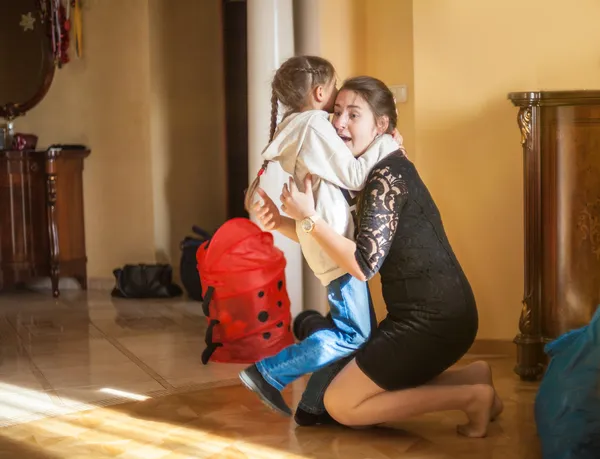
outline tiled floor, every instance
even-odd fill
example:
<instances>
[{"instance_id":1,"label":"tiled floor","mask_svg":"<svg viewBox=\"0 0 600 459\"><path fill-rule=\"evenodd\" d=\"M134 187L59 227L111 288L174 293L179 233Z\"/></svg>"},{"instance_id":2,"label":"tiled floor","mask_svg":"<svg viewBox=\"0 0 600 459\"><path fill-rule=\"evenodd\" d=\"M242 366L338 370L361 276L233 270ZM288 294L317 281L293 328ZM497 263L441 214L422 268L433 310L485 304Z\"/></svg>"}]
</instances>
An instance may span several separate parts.
<instances>
[{"instance_id":1,"label":"tiled floor","mask_svg":"<svg viewBox=\"0 0 600 459\"><path fill-rule=\"evenodd\" d=\"M198 362L202 348L203 320L196 305L178 301L172 302L127 303L114 301L99 292L63 298L56 303L38 295L0 297L2 356L0 363L0 416L14 425L0 429L0 458L87 458L106 457L159 459L190 458L235 459L307 458L380 459L398 458L423 459L536 459L541 457L533 419L533 402L537 384L520 382L512 371L513 358L500 356L467 356L464 362L483 357L492 364L497 388L505 403L505 412L490 428L486 439L466 439L455 434L455 425L464 422L463 414L452 412L428 415L381 428L355 430L339 427L298 428L293 421L270 412L250 393L237 383L236 376L239 367L214 364L203 366ZM74 411L76 402L108 404L111 396L99 391L104 388L118 389L148 396L146 400L118 404L84 411ZM14 420L29 412L50 413L59 405L74 412L18 424ZM286 393L286 399L295 406L305 381L298 381Z\"/></svg>"},{"instance_id":2,"label":"tiled floor","mask_svg":"<svg viewBox=\"0 0 600 459\"><path fill-rule=\"evenodd\" d=\"M115 390L131 393L155 396L202 388L208 385L237 383L237 373L244 365L202 365L199 358L204 347L205 320L199 303L180 300L159 301L113 299L106 292L92 291L88 293L66 292L57 301L44 294L27 293L19 294L0 294L0 403L7 398L35 393L37 402L35 407L27 408L13 406L0 408L0 425L8 425L38 418L46 414L60 414L95 406L104 406L124 401L124 397L114 396Z\"/></svg>"}]
</instances>

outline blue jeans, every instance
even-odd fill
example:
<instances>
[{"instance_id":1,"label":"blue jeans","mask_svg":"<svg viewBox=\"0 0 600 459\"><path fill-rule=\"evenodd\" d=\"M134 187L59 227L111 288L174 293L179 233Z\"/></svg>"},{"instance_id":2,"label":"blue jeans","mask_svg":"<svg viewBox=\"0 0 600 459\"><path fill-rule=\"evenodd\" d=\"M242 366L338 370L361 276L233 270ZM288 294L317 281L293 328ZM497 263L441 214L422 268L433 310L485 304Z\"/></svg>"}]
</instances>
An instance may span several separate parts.
<instances>
[{"instance_id":1,"label":"blue jeans","mask_svg":"<svg viewBox=\"0 0 600 459\"><path fill-rule=\"evenodd\" d=\"M318 330L300 343L289 346L273 356L264 359L256 363L257 368L267 382L280 391L287 385L303 375L315 372L353 353L365 343L370 336L371 328L371 321L368 307L370 299L367 283L346 274L331 282L327 287L327 294L332 318L335 328Z\"/></svg>"},{"instance_id":2,"label":"blue jeans","mask_svg":"<svg viewBox=\"0 0 600 459\"><path fill-rule=\"evenodd\" d=\"M299 402L298 408L306 412L313 414L321 414L326 411L323 400L325 392L329 385L337 375L355 356L355 351L352 354L314 373L310 378ZM368 290L368 297L369 315L371 323L371 328L377 328L377 322L370 292Z\"/></svg>"}]
</instances>

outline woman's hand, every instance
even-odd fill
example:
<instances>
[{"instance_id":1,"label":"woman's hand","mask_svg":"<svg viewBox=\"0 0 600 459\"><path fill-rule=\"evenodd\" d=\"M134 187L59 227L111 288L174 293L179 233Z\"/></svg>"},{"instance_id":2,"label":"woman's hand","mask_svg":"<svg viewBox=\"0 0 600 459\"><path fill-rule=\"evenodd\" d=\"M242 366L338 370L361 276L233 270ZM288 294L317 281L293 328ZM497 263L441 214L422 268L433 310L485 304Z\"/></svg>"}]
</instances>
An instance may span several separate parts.
<instances>
[{"instance_id":1,"label":"woman's hand","mask_svg":"<svg viewBox=\"0 0 600 459\"><path fill-rule=\"evenodd\" d=\"M252 209L255 216L266 230L270 231L279 229L282 223L282 217L276 205L263 189L259 187L257 191L262 201L259 201L253 205Z\"/></svg>"},{"instance_id":2,"label":"woman's hand","mask_svg":"<svg viewBox=\"0 0 600 459\"><path fill-rule=\"evenodd\" d=\"M289 216L295 220L299 221L307 217L312 216L316 213L314 198L312 190L312 178L310 174L307 174L304 181L305 192L301 192L296 186L292 178L289 179L289 183L284 185L280 198L282 203L282 210Z\"/></svg>"}]
</instances>

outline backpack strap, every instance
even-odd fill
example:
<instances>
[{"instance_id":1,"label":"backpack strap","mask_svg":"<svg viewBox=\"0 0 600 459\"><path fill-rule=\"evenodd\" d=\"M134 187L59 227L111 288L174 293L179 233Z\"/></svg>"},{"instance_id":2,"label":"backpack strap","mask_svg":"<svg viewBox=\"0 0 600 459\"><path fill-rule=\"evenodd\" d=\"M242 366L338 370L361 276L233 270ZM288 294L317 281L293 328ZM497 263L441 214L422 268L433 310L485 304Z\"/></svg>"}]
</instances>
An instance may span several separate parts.
<instances>
[{"instance_id":1,"label":"backpack strap","mask_svg":"<svg viewBox=\"0 0 600 459\"><path fill-rule=\"evenodd\" d=\"M209 286L205 295L204 296L202 306L203 312L206 317L210 316L209 315L209 307L214 291L214 287L210 286Z\"/></svg>"},{"instance_id":2,"label":"backpack strap","mask_svg":"<svg viewBox=\"0 0 600 459\"><path fill-rule=\"evenodd\" d=\"M217 342L213 342L213 330L214 326L220 324L220 321L215 319L211 319L208 327L206 333L205 339L206 347L202 354L201 359L203 364L206 365L212 355L218 347L222 347L224 344ZM214 293L215 287L209 286L204 296L202 306L203 312L206 317L209 317L210 313L209 307Z\"/></svg>"},{"instance_id":3,"label":"backpack strap","mask_svg":"<svg viewBox=\"0 0 600 459\"><path fill-rule=\"evenodd\" d=\"M203 364L206 365L212 355L218 347L223 347L223 343L213 342L213 330L214 326L219 324L221 322L214 319L210 321L209 326L207 330L205 339L206 347L202 354L201 359Z\"/></svg>"},{"instance_id":4,"label":"backpack strap","mask_svg":"<svg viewBox=\"0 0 600 459\"><path fill-rule=\"evenodd\" d=\"M195 225L192 226L192 231L197 235L204 239L204 240L208 240L212 237L209 232Z\"/></svg>"}]
</instances>

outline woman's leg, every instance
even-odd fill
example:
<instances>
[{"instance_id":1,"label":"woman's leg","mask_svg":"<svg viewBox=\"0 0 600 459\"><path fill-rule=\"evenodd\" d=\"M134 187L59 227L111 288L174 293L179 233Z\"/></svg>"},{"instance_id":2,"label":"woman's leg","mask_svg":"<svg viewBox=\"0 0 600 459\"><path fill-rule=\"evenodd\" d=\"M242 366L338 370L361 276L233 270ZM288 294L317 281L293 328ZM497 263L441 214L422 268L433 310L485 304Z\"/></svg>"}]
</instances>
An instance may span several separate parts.
<instances>
[{"instance_id":1,"label":"woman's leg","mask_svg":"<svg viewBox=\"0 0 600 459\"><path fill-rule=\"evenodd\" d=\"M325 394L325 406L330 415L339 422L348 426L363 425L370 425L400 420L427 413L439 411L458 410L462 411L467 415L469 423L458 427L458 433L471 437L482 437L486 435L494 399L494 389L486 384L460 385L426 385L410 389L388 392L383 390L366 376L353 359L340 373L330 385Z\"/></svg>"},{"instance_id":2,"label":"woman's leg","mask_svg":"<svg viewBox=\"0 0 600 459\"><path fill-rule=\"evenodd\" d=\"M492 421L502 413L504 406L502 401L495 390L493 382L491 367L487 362L479 360L458 368L452 368L447 370L428 383L428 385L464 385L487 384L493 387L495 395L491 416Z\"/></svg>"},{"instance_id":3,"label":"woman's leg","mask_svg":"<svg viewBox=\"0 0 600 459\"><path fill-rule=\"evenodd\" d=\"M370 318L366 312L370 300L366 283L346 274L331 282L327 287L328 299L335 327L331 329L320 329L299 343L290 345L274 355L265 358L241 371L239 377L247 388L257 394L266 405L282 414L291 416L291 412L281 395L283 388L303 375L316 372L332 363L350 355L360 348L367 340L371 332Z\"/></svg>"},{"instance_id":4,"label":"woman's leg","mask_svg":"<svg viewBox=\"0 0 600 459\"><path fill-rule=\"evenodd\" d=\"M331 423L331 419L325 409L323 402L323 395L329 384L341 370L346 365L355 357L349 356L340 361L320 370L312 375L303 393L302 398L298 406L295 418L300 425L314 425L322 423ZM299 340L304 339L319 330L334 327L331 311L324 317L319 312L312 310L301 312L294 321L294 334ZM369 317L371 326L371 330L375 330L378 325L368 283L365 283L368 294Z\"/></svg>"}]
</instances>

